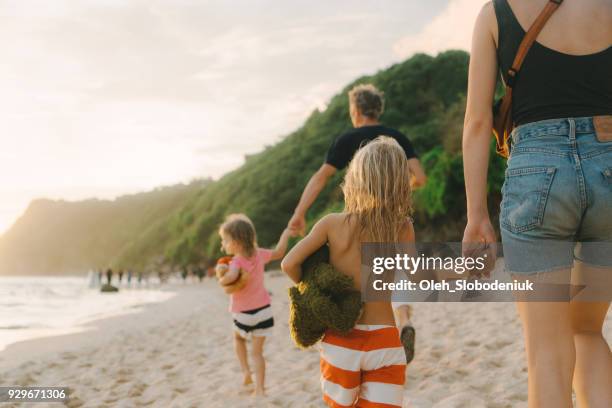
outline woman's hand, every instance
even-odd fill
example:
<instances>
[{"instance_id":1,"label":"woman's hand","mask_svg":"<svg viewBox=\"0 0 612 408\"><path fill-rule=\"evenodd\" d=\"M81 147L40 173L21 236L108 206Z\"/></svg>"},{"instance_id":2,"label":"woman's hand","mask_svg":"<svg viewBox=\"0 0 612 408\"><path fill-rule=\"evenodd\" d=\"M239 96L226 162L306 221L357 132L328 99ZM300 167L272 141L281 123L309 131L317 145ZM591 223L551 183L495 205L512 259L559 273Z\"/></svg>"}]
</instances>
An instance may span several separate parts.
<instances>
[{"instance_id":1,"label":"woman's hand","mask_svg":"<svg viewBox=\"0 0 612 408\"><path fill-rule=\"evenodd\" d=\"M485 268L482 270L474 270L470 271L470 275L479 277L483 275L489 278L492 269L494 268L497 254L497 243L496 234L488 215L485 215L472 220L468 220L464 233L462 244L462 253L464 257L486 257Z\"/></svg>"}]
</instances>

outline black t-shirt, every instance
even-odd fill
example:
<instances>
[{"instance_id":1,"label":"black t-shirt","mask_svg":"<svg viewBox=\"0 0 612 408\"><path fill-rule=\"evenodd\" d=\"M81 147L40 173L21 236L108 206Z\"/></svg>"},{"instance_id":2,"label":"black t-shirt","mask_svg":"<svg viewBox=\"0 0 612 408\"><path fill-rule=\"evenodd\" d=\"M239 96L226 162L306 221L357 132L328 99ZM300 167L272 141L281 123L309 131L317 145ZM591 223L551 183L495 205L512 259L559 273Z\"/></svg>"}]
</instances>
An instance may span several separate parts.
<instances>
[{"instance_id":1,"label":"black t-shirt","mask_svg":"<svg viewBox=\"0 0 612 408\"><path fill-rule=\"evenodd\" d=\"M326 159L326 163L333 166L338 169L344 169L352 159L355 153L364 145L368 142L380 136L386 136L394 138L405 151L407 159L418 158L412 145L406 136L397 130L381 125L373 125L353 129L338 137L329 148Z\"/></svg>"}]
</instances>

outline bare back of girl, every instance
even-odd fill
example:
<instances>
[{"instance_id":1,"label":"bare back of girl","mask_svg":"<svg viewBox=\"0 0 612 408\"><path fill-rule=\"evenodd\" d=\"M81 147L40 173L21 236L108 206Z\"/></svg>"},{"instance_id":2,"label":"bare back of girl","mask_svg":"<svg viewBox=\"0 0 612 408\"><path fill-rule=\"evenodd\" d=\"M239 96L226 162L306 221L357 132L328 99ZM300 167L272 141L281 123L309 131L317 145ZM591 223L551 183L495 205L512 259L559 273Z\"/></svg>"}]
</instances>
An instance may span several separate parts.
<instances>
[{"instance_id":1,"label":"bare back of girl","mask_svg":"<svg viewBox=\"0 0 612 408\"><path fill-rule=\"evenodd\" d=\"M357 220L344 213L327 215L328 221L328 242L330 250L330 263L340 272L353 278L355 289L362 291L361 275L361 242L370 242L367 237L361 237ZM376 302L365 302L362 315L357 323L362 324L385 325L395 325L394 316L390 301L380 301ZM411 221L406 220L404 225L398 226L400 242L414 242L415 236Z\"/></svg>"}]
</instances>

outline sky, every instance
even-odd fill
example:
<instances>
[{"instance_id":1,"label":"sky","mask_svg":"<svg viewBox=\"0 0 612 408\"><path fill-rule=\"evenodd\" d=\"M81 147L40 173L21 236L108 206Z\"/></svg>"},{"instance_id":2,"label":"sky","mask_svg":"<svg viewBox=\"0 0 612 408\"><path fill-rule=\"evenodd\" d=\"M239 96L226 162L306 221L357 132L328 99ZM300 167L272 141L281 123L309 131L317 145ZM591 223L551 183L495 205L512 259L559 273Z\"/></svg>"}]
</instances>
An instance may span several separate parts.
<instances>
[{"instance_id":1,"label":"sky","mask_svg":"<svg viewBox=\"0 0 612 408\"><path fill-rule=\"evenodd\" d=\"M243 163L244 156L258 151L299 127L314 109L324 110L329 99L349 82L362 75L376 72L419 52L435 53L452 48L469 49L472 25L483 0L336 0L329 2L307 0L0 0L0 201L0 234L22 214L31 200L38 198L77 200L93 197L111 199L121 195L205 177L216 178Z\"/></svg>"}]
</instances>

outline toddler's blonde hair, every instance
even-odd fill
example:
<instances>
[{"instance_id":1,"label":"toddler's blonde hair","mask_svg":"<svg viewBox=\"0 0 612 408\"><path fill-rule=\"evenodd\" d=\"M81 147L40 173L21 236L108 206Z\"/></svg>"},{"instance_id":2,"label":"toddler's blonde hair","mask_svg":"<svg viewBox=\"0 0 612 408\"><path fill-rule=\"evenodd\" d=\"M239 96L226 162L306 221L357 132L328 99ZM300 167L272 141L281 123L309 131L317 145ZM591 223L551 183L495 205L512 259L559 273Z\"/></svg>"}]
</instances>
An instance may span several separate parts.
<instances>
[{"instance_id":1,"label":"toddler's blonde hair","mask_svg":"<svg viewBox=\"0 0 612 408\"><path fill-rule=\"evenodd\" d=\"M412 211L412 204L410 182L410 172L407 159L404 151L394 138L380 136L361 148L354 156L349 166L342 188L345 198L345 210L349 215L349 219L356 218L360 229L362 240L367 240L373 242L397 242L401 230Z\"/></svg>"},{"instance_id":2,"label":"toddler's blonde hair","mask_svg":"<svg viewBox=\"0 0 612 408\"><path fill-rule=\"evenodd\" d=\"M254 256L257 245L257 239L254 225L250 219L244 214L229 214L219 229L220 235L225 236L239 244L244 251L246 256L249 257Z\"/></svg>"}]
</instances>

